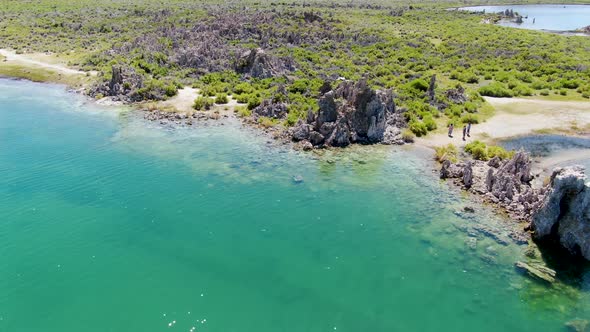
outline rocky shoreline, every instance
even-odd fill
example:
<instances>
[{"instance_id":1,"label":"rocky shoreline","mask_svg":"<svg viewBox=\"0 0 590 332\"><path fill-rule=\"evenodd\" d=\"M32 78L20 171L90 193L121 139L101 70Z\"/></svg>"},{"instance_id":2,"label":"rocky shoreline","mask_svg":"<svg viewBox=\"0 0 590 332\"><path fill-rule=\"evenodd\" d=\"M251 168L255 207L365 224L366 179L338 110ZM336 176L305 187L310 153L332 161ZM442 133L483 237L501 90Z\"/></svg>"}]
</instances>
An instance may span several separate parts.
<instances>
[{"instance_id":1,"label":"rocky shoreline","mask_svg":"<svg viewBox=\"0 0 590 332\"><path fill-rule=\"evenodd\" d=\"M453 163L445 160L440 170L440 178L449 180L459 187L474 195L481 203L490 204L503 211L513 220L524 225L522 229L509 232L507 238L518 244L526 244L533 240L542 240L553 238L572 254L590 260L590 202L590 189L586 189L584 171L578 168L555 169L548 184L537 188L532 185L531 158L527 153L520 151L509 160L501 160L497 157L487 162L470 160ZM317 113L309 111L305 120L300 120L292 127L262 125L260 119L267 118L282 121L286 118L288 105L275 96L265 100L253 109L250 116L240 117L243 124L261 129L262 133L284 144L292 144L295 149L307 150L348 146L352 144L405 144L400 131L407 126L402 111L395 106L392 90L374 90L368 87L366 80L362 79L356 82L341 80L335 89L328 82L322 89L322 93L318 98L319 109ZM231 111L198 111L187 113L170 112L144 108L144 119L165 125L186 126L237 116ZM132 103L127 98L118 96L125 91L122 84L125 73L118 70L108 85L103 86L104 92L114 91L117 95L109 97L111 102ZM496 231L483 229L478 231L497 239L501 243L505 240L497 236ZM283 93L284 88L278 87L277 94ZM519 269L532 265L520 264Z\"/></svg>"},{"instance_id":2,"label":"rocky shoreline","mask_svg":"<svg viewBox=\"0 0 590 332\"><path fill-rule=\"evenodd\" d=\"M284 121L287 114L287 103L276 101L281 98L272 98L265 100L258 106L253 109L250 116L241 117L242 123L258 128L275 139L287 143L294 143L296 149L307 150L334 147L343 147L353 144L405 144L400 131L407 126L402 111L396 108L391 90L382 91L369 88L365 79L355 82L343 80L335 89L328 89L318 100L319 110L316 114L309 109L306 120L299 120L293 127L277 126L265 126L261 124L261 118L267 118L279 121ZM163 124L184 125L190 126L199 121L216 120L236 115L232 112L215 110L190 112L188 113L163 111L158 109L149 109L140 106L146 120L159 122ZM112 102L120 102L121 98L115 98ZM278 89L277 94L281 93L282 89Z\"/></svg>"},{"instance_id":3,"label":"rocky shoreline","mask_svg":"<svg viewBox=\"0 0 590 332\"><path fill-rule=\"evenodd\" d=\"M491 204L508 214L512 220L523 222L524 226L520 235L515 238L517 242L525 243L525 239L531 239L538 242L551 241L558 243L573 256L578 256L590 261L590 188L583 167L577 166L555 169L547 183L538 187L532 185L533 176L531 172L532 159L525 151L519 151L509 160L501 160L496 157L487 162L475 160L462 161L455 163L444 161L440 170L440 179L448 179L455 185L472 194L483 202Z\"/></svg>"},{"instance_id":4,"label":"rocky shoreline","mask_svg":"<svg viewBox=\"0 0 590 332\"><path fill-rule=\"evenodd\" d=\"M518 226L508 233L508 239L518 244L528 244L530 240L541 241L551 238L558 242L573 255L579 255L590 261L590 202L590 189L585 189L585 177L583 169L573 167L555 170L548 183L537 187L533 185L532 160L528 153L521 151L506 161L496 157L488 161L468 160L455 163L445 160L440 170L440 178L449 180L454 184L472 194L482 204L489 204L506 213ZM400 133L405 124L402 113L397 110L390 91L379 91L368 88L365 81L356 82L344 81L336 88L326 91L319 99L319 110L317 114L309 111L306 120L301 120L291 128L276 126L265 127L258 121L260 117L282 119L286 113L286 105L267 100L253 110L251 116L241 118L243 124L258 128L265 134L282 143L292 144L295 149L308 150L335 147L345 147L351 144L405 144ZM190 126L207 121L235 117L234 112L205 111L187 114L154 110L144 110L144 119L162 124ZM491 237L497 237L494 230L479 230Z\"/></svg>"}]
</instances>

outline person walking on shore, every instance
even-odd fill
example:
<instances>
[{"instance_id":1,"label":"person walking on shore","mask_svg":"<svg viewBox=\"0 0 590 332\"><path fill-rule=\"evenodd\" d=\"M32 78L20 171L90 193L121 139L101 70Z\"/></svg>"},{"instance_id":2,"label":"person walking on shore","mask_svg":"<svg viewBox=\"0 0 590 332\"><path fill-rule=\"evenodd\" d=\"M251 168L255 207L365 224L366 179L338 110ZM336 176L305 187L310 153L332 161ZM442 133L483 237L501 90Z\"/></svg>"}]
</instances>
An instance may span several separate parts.
<instances>
[{"instance_id":1,"label":"person walking on shore","mask_svg":"<svg viewBox=\"0 0 590 332\"><path fill-rule=\"evenodd\" d=\"M471 123L468 123L467 126L466 133L467 137L471 137L470 136Z\"/></svg>"},{"instance_id":2,"label":"person walking on shore","mask_svg":"<svg viewBox=\"0 0 590 332\"><path fill-rule=\"evenodd\" d=\"M453 123L451 123L448 127L448 137L452 138L453 137L452 135L454 127Z\"/></svg>"},{"instance_id":3,"label":"person walking on shore","mask_svg":"<svg viewBox=\"0 0 590 332\"><path fill-rule=\"evenodd\" d=\"M466 140L467 128L468 125L464 125L463 128L462 132L463 134L462 140L464 141Z\"/></svg>"}]
</instances>

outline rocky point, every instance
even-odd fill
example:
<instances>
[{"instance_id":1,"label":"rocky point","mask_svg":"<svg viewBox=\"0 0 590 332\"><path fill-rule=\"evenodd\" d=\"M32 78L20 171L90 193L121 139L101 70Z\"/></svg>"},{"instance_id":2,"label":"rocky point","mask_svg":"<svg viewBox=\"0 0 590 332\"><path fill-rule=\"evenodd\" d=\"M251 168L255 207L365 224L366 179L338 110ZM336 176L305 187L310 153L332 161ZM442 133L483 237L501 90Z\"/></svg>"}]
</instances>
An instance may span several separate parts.
<instances>
[{"instance_id":1,"label":"rocky point","mask_svg":"<svg viewBox=\"0 0 590 332\"><path fill-rule=\"evenodd\" d=\"M401 112L397 111L391 90L373 90L367 84L364 79L355 83L351 81L342 81L337 88L326 92L321 96L318 102L319 108L317 115L310 111L306 119L298 122L291 130L291 138L305 147L343 147L355 143L369 144L373 143L396 144L403 144L400 128L405 127L405 122Z\"/></svg>"}]
</instances>

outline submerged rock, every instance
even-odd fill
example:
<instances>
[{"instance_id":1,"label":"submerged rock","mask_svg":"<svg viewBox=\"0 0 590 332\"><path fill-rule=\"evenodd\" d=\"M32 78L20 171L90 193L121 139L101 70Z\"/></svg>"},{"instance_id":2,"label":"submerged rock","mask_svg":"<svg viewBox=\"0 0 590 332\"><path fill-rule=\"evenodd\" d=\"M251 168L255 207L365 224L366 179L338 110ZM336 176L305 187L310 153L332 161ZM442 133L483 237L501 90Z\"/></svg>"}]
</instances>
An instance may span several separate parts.
<instances>
[{"instance_id":1,"label":"submerged rock","mask_svg":"<svg viewBox=\"0 0 590 332\"><path fill-rule=\"evenodd\" d=\"M515 263L516 269L526 273L534 279L551 284L555 281L556 272L553 270L543 265L535 263L528 264L520 261Z\"/></svg>"},{"instance_id":2,"label":"submerged rock","mask_svg":"<svg viewBox=\"0 0 590 332\"><path fill-rule=\"evenodd\" d=\"M583 319L574 319L565 323L565 327L570 331L575 332L583 332L588 331L588 327L590 324L589 320Z\"/></svg>"},{"instance_id":3,"label":"submerged rock","mask_svg":"<svg viewBox=\"0 0 590 332\"><path fill-rule=\"evenodd\" d=\"M304 180L302 176L300 175L294 175L292 179L295 184L299 184L304 182Z\"/></svg>"},{"instance_id":4,"label":"submerged rock","mask_svg":"<svg viewBox=\"0 0 590 332\"><path fill-rule=\"evenodd\" d=\"M474 208L469 206L465 206L463 209L463 211L467 212L468 213L475 213L475 209Z\"/></svg>"},{"instance_id":5,"label":"submerged rock","mask_svg":"<svg viewBox=\"0 0 590 332\"><path fill-rule=\"evenodd\" d=\"M470 249L472 250L476 250L477 248L477 238L475 237L469 236L465 241L466 246Z\"/></svg>"}]
</instances>

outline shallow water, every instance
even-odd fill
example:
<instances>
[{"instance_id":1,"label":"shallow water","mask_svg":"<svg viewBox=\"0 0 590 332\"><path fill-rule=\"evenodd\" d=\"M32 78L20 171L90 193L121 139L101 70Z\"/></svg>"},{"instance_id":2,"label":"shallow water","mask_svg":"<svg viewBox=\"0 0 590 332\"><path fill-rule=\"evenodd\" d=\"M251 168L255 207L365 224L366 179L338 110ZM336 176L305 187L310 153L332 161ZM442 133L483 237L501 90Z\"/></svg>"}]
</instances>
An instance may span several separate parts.
<instances>
[{"instance_id":1,"label":"shallow water","mask_svg":"<svg viewBox=\"0 0 590 332\"><path fill-rule=\"evenodd\" d=\"M532 157L542 157L543 164L548 164L552 167L557 166L581 165L590 171L590 138L580 137L575 137L560 135L530 135L519 137L501 141L500 145L509 150L518 150L523 149L531 153Z\"/></svg>"},{"instance_id":2,"label":"shallow water","mask_svg":"<svg viewBox=\"0 0 590 332\"><path fill-rule=\"evenodd\" d=\"M233 121L176 130L145 122L131 112L98 108L56 86L0 80L0 295L0 331L191 331L336 331L556 331L572 318L590 318L590 271L582 271L549 289L513 271L514 260L522 259L521 248L513 244L503 245L473 230L473 226L485 224L505 232L507 222L483 210L468 219L454 212L467 204L430 172L430 162L410 150L393 147L365 147L348 149L345 153L303 154L273 144ZM464 244L469 235L478 238L476 251ZM293 183L293 175L303 176L304 183Z\"/></svg>"},{"instance_id":3,"label":"shallow water","mask_svg":"<svg viewBox=\"0 0 590 332\"><path fill-rule=\"evenodd\" d=\"M583 149L590 150L590 138L565 136L563 135L530 135L511 139L500 142L503 147L507 149L514 150L524 149L536 157L545 157L560 150L579 149Z\"/></svg>"},{"instance_id":4,"label":"shallow water","mask_svg":"<svg viewBox=\"0 0 590 332\"><path fill-rule=\"evenodd\" d=\"M460 8L461 10L476 11L485 11L487 13L496 13L510 9L525 17L523 24L518 24L513 22L503 21L498 23L503 26L537 30L564 31L573 31L590 25L590 5L512 5L482 6L466 7Z\"/></svg>"}]
</instances>

